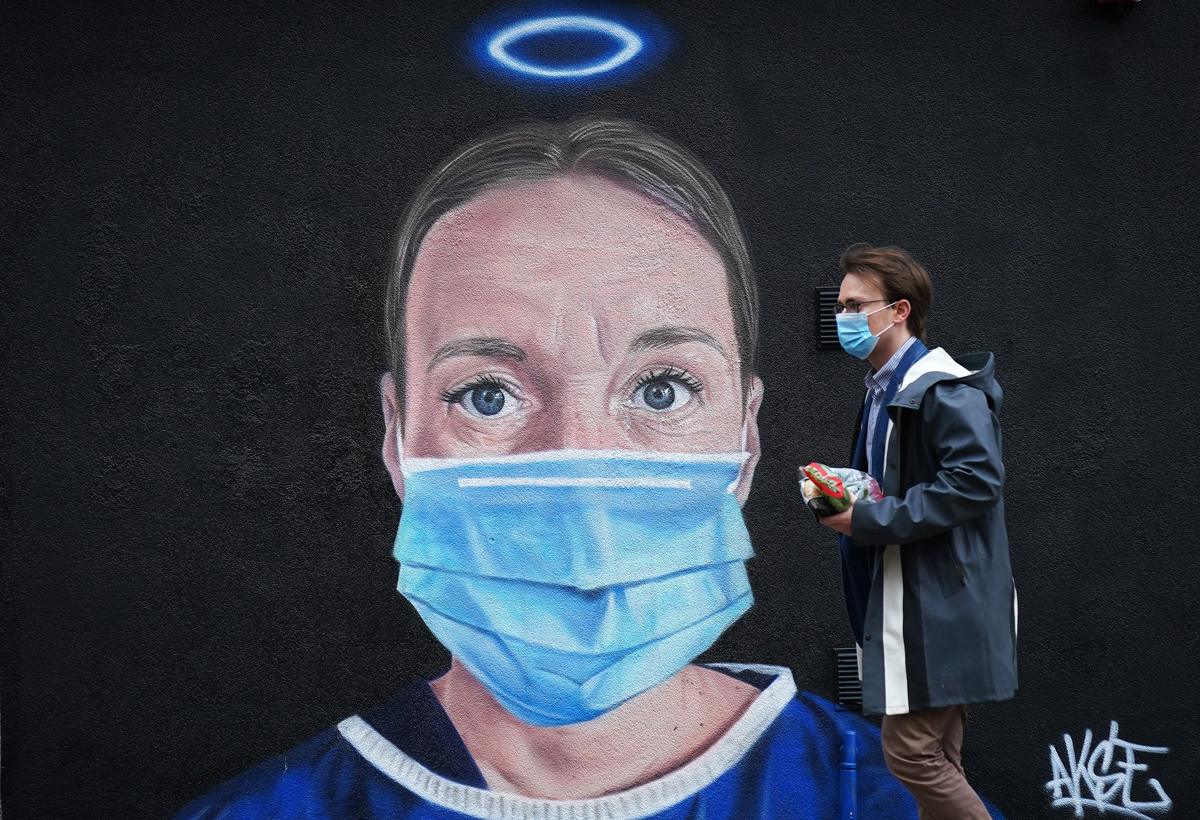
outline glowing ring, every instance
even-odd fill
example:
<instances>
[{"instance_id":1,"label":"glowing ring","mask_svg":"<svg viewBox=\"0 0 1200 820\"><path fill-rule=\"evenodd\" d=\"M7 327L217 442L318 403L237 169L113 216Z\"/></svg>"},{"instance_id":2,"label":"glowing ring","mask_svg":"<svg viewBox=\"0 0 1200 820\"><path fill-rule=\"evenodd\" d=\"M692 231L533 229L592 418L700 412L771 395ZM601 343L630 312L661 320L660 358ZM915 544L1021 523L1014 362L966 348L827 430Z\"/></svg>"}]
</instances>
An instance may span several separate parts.
<instances>
[{"instance_id":1,"label":"glowing ring","mask_svg":"<svg viewBox=\"0 0 1200 820\"><path fill-rule=\"evenodd\" d=\"M636 32L618 23L593 16L579 15L567 15L531 19L505 28L496 33L487 44L488 54L499 64L513 71L548 79L566 79L592 76L610 71L633 59L643 49L643 40ZM606 35L622 46L615 54L599 62L569 67L556 68L529 62L512 55L508 50L509 46L527 37L557 32L578 32Z\"/></svg>"}]
</instances>

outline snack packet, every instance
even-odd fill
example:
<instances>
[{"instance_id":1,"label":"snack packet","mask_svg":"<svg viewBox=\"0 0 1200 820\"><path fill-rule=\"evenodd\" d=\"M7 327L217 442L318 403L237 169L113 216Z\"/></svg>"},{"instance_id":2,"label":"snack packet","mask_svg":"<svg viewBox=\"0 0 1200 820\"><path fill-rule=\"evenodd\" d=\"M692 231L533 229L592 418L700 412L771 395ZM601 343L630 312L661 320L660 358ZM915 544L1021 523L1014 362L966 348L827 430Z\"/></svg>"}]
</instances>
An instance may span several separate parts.
<instances>
[{"instance_id":1,"label":"snack packet","mask_svg":"<svg viewBox=\"0 0 1200 820\"><path fill-rule=\"evenodd\" d=\"M882 499L884 495L875 479L865 472L849 468L833 468L814 462L799 468L800 489L806 504L819 518L847 510L853 501L871 502Z\"/></svg>"}]
</instances>

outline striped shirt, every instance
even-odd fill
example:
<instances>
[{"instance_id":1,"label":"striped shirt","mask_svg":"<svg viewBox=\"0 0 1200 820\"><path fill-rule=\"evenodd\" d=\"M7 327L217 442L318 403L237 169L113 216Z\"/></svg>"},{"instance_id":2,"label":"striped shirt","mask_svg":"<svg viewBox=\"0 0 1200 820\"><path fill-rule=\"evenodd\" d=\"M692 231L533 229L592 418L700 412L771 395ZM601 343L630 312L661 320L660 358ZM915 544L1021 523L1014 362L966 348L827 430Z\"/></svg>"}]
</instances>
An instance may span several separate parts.
<instances>
[{"instance_id":1,"label":"striped shirt","mask_svg":"<svg viewBox=\"0 0 1200 820\"><path fill-rule=\"evenodd\" d=\"M915 341L915 337L910 337L879 370L867 372L864 382L871 400L867 426L866 449L869 473L878 480L882 479L881 472L877 472L877 467L874 463L874 446L876 425L885 393L899 365L905 354Z\"/></svg>"}]
</instances>

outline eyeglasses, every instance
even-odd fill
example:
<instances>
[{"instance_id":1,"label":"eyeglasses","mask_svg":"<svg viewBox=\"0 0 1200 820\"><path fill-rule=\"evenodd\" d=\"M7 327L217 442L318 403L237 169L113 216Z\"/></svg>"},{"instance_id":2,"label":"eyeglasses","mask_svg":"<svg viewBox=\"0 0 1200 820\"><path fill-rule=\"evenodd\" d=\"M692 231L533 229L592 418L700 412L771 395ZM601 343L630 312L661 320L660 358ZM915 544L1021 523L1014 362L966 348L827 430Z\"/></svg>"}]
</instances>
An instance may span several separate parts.
<instances>
[{"instance_id":1,"label":"eyeglasses","mask_svg":"<svg viewBox=\"0 0 1200 820\"><path fill-rule=\"evenodd\" d=\"M860 313L864 305L887 301L884 299L877 299L875 300L868 300L860 302L855 300L849 300L845 303L838 302L833 305L833 311L835 314L841 314L845 312L854 313Z\"/></svg>"}]
</instances>

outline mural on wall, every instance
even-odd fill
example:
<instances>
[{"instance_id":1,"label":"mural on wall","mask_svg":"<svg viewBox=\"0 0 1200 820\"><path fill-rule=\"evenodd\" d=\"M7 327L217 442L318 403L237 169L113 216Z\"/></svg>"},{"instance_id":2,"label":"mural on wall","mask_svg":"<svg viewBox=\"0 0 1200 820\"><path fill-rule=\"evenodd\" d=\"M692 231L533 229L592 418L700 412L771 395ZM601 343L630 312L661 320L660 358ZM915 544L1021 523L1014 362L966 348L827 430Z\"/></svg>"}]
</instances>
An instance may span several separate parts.
<instances>
[{"instance_id":1,"label":"mural on wall","mask_svg":"<svg viewBox=\"0 0 1200 820\"><path fill-rule=\"evenodd\" d=\"M223 785L183 810L182 817L373 816L570 817L913 817L917 805L885 765L876 726L796 687L788 668L747 663L691 663L754 604L745 564L755 554L742 514L762 448L757 421L765 387L756 370L759 318L757 283L742 230L728 195L703 162L686 149L633 121L587 116L563 122L519 124L473 141L442 163L413 194L401 223L385 309L390 368L379 384L386 431L381 452L403 510L393 552L400 566L397 588L452 657L449 670L435 680L415 682L388 704L344 720L309 742ZM592 17L561 16L508 25L486 38L486 55L505 71L547 82L586 81L633 64L645 43L631 28ZM615 43L615 54L554 69L518 48L538 34L597 34Z\"/></svg>"},{"instance_id":2,"label":"mural on wall","mask_svg":"<svg viewBox=\"0 0 1200 820\"><path fill-rule=\"evenodd\" d=\"M452 657L450 671L430 683L420 682L377 710L348 718L312 742L225 785L184 811L183 816L410 815L441 809L477 817L830 816L845 809L873 817L912 816L914 804L883 764L875 727L811 694L798 695L789 670L778 666L690 663L753 605L745 563L754 554L741 513L761 450L757 416L765 388L754 370L759 308L754 275L735 211L715 177L688 151L633 122L587 118L564 123L516 126L472 143L439 167L413 197L403 220L387 300L390 371L380 382L386 430L382 454L403 509L395 544L400 590ZM846 790L839 774L845 735L863 738L850 764L860 788Z\"/></svg>"},{"instance_id":3,"label":"mural on wall","mask_svg":"<svg viewBox=\"0 0 1200 820\"><path fill-rule=\"evenodd\" d=\"M1117 720L1112 720L1107 738L1095 743L1092 730L1086 729L1078 749L1071 734L1063 734L1063 754L1054 744L1049 747L1051 777L1044 786L1050 793L1052 808L1071 808L1076 817L1084 816L1085 810L1094 810L1101 815L1105 814L1151 820L1151 816L1166 814L1172 807L1172 801L1159 781L1150 774L1151 762L1137 759L1139 755L1164 755L1170 751L1167 747L1134 743L1120 738Z\"/></svg>"}]
</instances>

